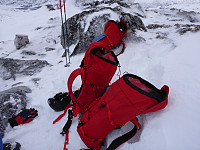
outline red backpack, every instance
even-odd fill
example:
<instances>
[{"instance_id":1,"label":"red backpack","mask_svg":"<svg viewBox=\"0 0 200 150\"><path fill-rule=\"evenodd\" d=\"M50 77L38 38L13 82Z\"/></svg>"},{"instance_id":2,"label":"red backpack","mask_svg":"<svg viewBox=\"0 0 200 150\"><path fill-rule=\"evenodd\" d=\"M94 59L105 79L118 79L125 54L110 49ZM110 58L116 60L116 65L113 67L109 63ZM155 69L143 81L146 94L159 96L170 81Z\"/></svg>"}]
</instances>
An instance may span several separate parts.
<instances>
[{"instance_id":1,"label":"red backpack","mask_svg":"<svg viewBox=\"0 0 200 150\"><path fill-rule=\"evenodd\" d=\"M92 43L95 42L100 42L106 44L105 52L109 51L111 49L116 47L120 44L122 43L124 46L125 49L125 45L122 41L123 37L124 37L128 30L128 27L126 23L124 22L126 21L120 20L120 22L116 22L112 20L111 20L109 21L105 24L104 30L104 34L100 35L93 39ZM121 53L123 53L124 49L123 49Z\"/></svg>"},{"instance_id":2,"label":"red backpack","mask_svg":"<svg viewBox=\"0 0 200 150\"><path fill-rule=\"evenodd\" d=\"M135 135L140 127L140 125L136 117L140 114L148 113L157 111L161 109L165 108L168 102L168 95L169 89L167 85L163 86L160 91L154 86L150 83L139 77L135 75L130 74L126 74L114 83L111 86L97 103L81 116L77 130L82 140L86 146L92 149L100 150L102 145L103 145L103 141L107 135L113 130L121 127L127 123L127 122L131 121L136 125L131 131L115 140L110 145L107 150L113 150L126 141Z\"/></svg>"},{"instance_id":3,"label":"red backpack","mask_svg":"<svg viewBox=\"0 0 200 150\"><path fill-rule=\"evenodd\" d=\"M74 110L74 115L75 117L78 113L82 113L87 110L90 105L97 99L101 97L103 95L104 91L109 84L116 71L117 67L119 63L117 58L115 54L112 51L107 53L104 53L105 47L106 49L105 45L99 42L93 42L88 48L86 54L84 58L84 67L77 69L70 74L68 81L68 88L71 98L73 101L75 109ZM73 82L78 75L81 75L82 79L82 84L78 98L75 97L72 91L72 86Z\"/></svg>"},{"instance_id":4,"label":"red backpack","mask_svg":"<svg viewBox=\"0 0 200 150\"><path fill-rule=\"evenodd\" d=\"M117 67L119 63L116 56L112 51L112 49L118 46L118 45L122 43L122 40L128 29L127 25L123 20L118 23L112 20L111 20L106 23L104 31L103 37L98 37L92 41L92 42L89 46L86 52L83 60L81 64L81 68L77 69L71 73L71 74L68 79L68 89L72 100L74 104L74 116L75 116L79 113L81 113L88 109L88 108L94 101L102 96L104 91L109 84L116 71ZM78 75L81 75L82 79L82 84L79 96L76 98L73 94L72 90L72 86L73 82ZM123 53L125 46L123 42L123 48L121 52L116 55Z\"/></svg>"}]
</instances>

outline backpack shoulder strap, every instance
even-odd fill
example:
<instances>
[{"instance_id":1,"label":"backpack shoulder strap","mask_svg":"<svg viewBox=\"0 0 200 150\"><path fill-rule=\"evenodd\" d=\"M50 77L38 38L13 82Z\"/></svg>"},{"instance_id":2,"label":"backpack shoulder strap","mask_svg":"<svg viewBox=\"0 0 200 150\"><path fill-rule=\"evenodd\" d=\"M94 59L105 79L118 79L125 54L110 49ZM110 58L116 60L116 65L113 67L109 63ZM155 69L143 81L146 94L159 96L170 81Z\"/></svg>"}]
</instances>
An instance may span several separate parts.
<instances>
[{"instance_id":1,"label":"backpack shoulder strap","mask_svg":"<svg viewBox=\"0 0 200 150\"><path fill-rule=\"evenodd\" d=\"M82 75L82 84L85 84L83 83L84 81L84 72L83 68L79 68L75 70L70 74L70 75L68 79L68 80L67 84L69 93L71 98L74 104L75 103L77 102L77 99L74 95L72 91L72 87L74 80L78 77L76 76Z\"/></svg>"},{"instance_id":2,"label":"backpack shoulder strap","mask_svg":"<svg viewBox=\"0 0 200 150\"><path fill-rule=\"evenodd\" d=\"M132 120L130 121L135 125L134 128L125 134L119 137L112 141L112 142L106 150L113 150L120 146L120 145L124 143L136 135L137 132L141 127L140 123L138 121L137 117Z\"/></svg>"},{"instance_id":3,"label":"backpack shoulder strap","mask_svg":"<svg viewBox=\"0 0 200 150\"><path fill-rule=\"evenodd\" d=\"M99 42L101 40L106 37L106 33L105 35L104 33L94 38L91 43L95 42Z\"/></svg>"}]
</instances>

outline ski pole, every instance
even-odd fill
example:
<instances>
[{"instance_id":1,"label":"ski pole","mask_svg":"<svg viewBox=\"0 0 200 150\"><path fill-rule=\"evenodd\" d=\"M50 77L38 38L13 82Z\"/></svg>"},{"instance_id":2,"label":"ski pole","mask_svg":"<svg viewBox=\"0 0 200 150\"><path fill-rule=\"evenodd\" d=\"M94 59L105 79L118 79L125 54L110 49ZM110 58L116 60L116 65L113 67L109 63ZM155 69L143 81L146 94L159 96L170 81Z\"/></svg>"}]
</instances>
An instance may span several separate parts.
<instances>
[{"instance_id":1,"label":"ski pole","mask_svg":"<svg viewBox=\"0 0 200 150\"><path fill-rule=\"evenodd\" d=\"M68 67L69 65L67 62L67 51L66 46L65 33L63 19L62 8L62 4L61 0L59 0L60 4L61 20L62 26L62 31L64 43L64 46L63 46L65 50L66 59L66 63L65 67Z\"/></svg>"},{"instance_id":2,"label":"ski pole","mask_svg":"<svg viewBox=\"0 0 200 150\"><path fill-rule=\"evenodd\" d=\"M66 17L66 6L65 8L66 4L65 6L65 0L63 0L64 8L65 20L66 28L65 32L66 31L67 42L67 46L68 60L69 62L68 63L69 65L70 61L69 49L68 38L69 40L68 35L68 27ZM67 55L66 53L66 57L67 59Z\"/></svg>"}]
</instances>

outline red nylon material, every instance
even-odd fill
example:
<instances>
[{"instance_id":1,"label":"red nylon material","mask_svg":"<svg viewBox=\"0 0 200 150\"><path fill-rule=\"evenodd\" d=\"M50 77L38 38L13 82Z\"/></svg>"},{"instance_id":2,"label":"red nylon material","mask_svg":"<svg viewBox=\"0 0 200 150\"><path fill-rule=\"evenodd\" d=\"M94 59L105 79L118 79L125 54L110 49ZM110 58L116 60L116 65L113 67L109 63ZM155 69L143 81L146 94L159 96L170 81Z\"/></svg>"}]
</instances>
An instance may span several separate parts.
<instances>
[{"instance_id":1,"label":"red nylon material","mask_svg":"<svg viewBox=\"0 0 200 150\"><path fill-rule=\"evenodd\" d=\"M68 89L70 93L70 95L75 104L78 104L74 107L76 107L77 113L73 113L76 115L81 112L82 112L86 111L89 107L91 103L101 97L104 91L104 90L109 84L117 69L118 60L116 60L116 56L115 55L114 57L112 52L110 52L106 54L101 54L97 52L95 55L90 52L96 48L102 47L106 46L102 43L98 42L93 42L95 43L90 44L85 55L84 60L84 67L76 70L72 72L72 73L69 77L67 85L68 85ZM75 97L72 93L71 95L72 90L72 86L73 82L78 75L82 74L82 81L83 85L82 86L81 91L77 99ZM113 62L117 64L115 65L111 63L107 62L107 60L108 60Z\"/></svg>"},{"instance_id":2,"label":"red nylon material","mask_svg":"<svg viewBox=\"0 0 200 150\"><path fill-rule=\"evenodd\" d=\"M61 0L59 0L60 4L60 9L62 15L62 7Z\"/></svg>"},{"instance_id":3,"label":"red nylon material","mask_svg":"<svg viewBox=\"0 0 200 150\"><path fill-rule=\"evenodd\" d=\"M72 91L72 87L73 83L77 76L82 75L82 69L84 68L79 68L75 70L70 74L70 75L68 79L68 80L67 84L69 93L72 100L76 105L77 101L77 100Z\"/></svg>"},{"instance_id":4,"label":"red nylon material","mask_svg":"<svg viewBox=\"0 0 200 150\"><path fill-rule=\"evenodd\" d=\"M113 62L116 61L111 52L108 53L100 56L100 52L99 57L91 54L91 51L96 48L103 48L101 49L105 51L103 52L108 52L111 48L115 47L122 42L122 40L128 29L127 25L124 21L120 21L121 25L122 23L126 29L124 32L121 32L117 23L113 21L108 21L105 26L104 32L107 36L107 38L103 38L98 42L94 42L90 44L85 54L84 59L84 65L81 71L79 69L74 71L70 76L68 80L68 89L71 94L72 92L72 86L73 82L77 76L81 74L82 76L82 86L81 91L78 98L76 99L74 95L70 94L71 97L75 104L77 103L76 110L75 117L78 113L86 111L92 102L101 97L104 91L104 90L109 84L117 69L117 65L114 65L109 63L104 60L99 58L100 57L102 57ZM87 84L85 84L85 81L87 81ZM124 50L123 48L122 53Z\"/></svg>"},{"instance_id":5,"label":"red nylon material","mask_svg":"<svg viewBox=\"0 0 200 150\"><path fill-rule=\"evenodd\" d=\"M124 32L120 32L118 25L115 22L111 21L107 22L104 29L104 34L106 34L106 38L104 38L101 40L99 41L107 45L105 51L106 52L113 48L114 47L116 47L122 40L125 34L127 33L128 27L124 21L122 20L119 22L123 23L127 30Z\"/></svg>"},{"instance_id":6,"label":"red nylon material","mask_svg":"<svg viewBox=\"0 0 200 150\"><path fill-rule=\"evenodd\" d=\"M89 147L94 149L99 148L100 141L103 141L99 139L104 139L107 135L109 133L116 128L121 126L132 120L132 121L139 129L140 125L135 117L142 113L154 112L163 108L167 105L168 97L166 96L163 102L159 103L156 99L148 97L148 96L141 93L134 89L125 82L123 78L120 78L109 88L96 105L91 108L85 113L80 117L80 122L84 121L85 123L81 126L80 124L77 128L77 131L85 145ZM164 86L160 91L164 90L168 92L168 86ZM95 143L93 139L96 139Z\"/></svg>"},{"instance_id":7,"label":"red nylon material","mask_svg":"<svg viewBox=\"0 0 200 150\"><path fill-rule=\"evenodd\" d=\"M66 11L65 4L65 0L63 0L64 10L65 13Z\"/></svg>"},{"instance_id":8,"label":"red nylon material","mask_svg":"<svg viewBox=\"0 0 200 150\"><path fill-rule=\"evenodd\" d=\"M81 92L77 100L77 103L81 112L83 112L88 109L91 103L102 96L104 90L109 84L117 69L117 65L114 65L109 63L102 59L97 56L90 54L90 57L85 57L85 63L91 64L92 64L92 66L85 69L85 81L87 81L82 87ZM107 53L107 55L103 57L113 61L114 61L114 59L111 53Z\"/></svg>"},{"instance_id":9,"label":"red nylon material","mask_svg":"<svg viewBox=\"0 0 200 150\"><path fill-rule=\"evenodd\" d=\"M60 115L57 119L53 121L53 125L54 124L60 120L61 118L62 120L62 118L66 113L68 109L69 108L73 105L72 104L68 104L66 108L65 109L64 113Z\"/></svg>"},{"instance_id":10,"label":"red nylon material","mask_svg":"<svg viewBox=\"0 0 200 150\"><path fill-rule=\"evenodd\" d=\"M63 150L69 150L65 147L69 144L69 131L67 131L65 137L65 141Z\"/></svg>"}]
</instances>

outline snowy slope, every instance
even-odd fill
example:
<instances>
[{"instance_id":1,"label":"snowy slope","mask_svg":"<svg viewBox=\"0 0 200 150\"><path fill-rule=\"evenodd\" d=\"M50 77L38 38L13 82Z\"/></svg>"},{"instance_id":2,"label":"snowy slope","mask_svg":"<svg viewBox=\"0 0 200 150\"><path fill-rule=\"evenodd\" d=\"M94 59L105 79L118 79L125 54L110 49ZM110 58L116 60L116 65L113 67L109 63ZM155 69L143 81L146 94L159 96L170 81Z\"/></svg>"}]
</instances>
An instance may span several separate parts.
<instances>
[{"instance_id":1,"label":"snowy slope","mask_svg":"<svg viewBox=\"0 0 200 150\"><path fill-rule=\"evenodd\" d=\"M139 142L131 144L127 142L118 148L120 150L131 150L135 149L140 150L199 150L200 128L199 129L200 118L199 114L200 98L199 92L200 86L200 69L199 48L200 32L194 33L189 32L183 35L179 35L176 31L175 27L170 28L166 28L151 30L149 29L147 32L137 31L137 35L143 37L146 41L138 43L133 41L126 41L126 49L124 54L119 56L122 73L127 72L138 75L149 81L159 88L166 84L170 87L169 104L166 109L154 113L148 114L143 117L143 128ZM22 145L22 150L59 150L63 149L64 137L59 134L68 117L66 116L55 125L51 123L63 112L55 112L47 105L47 99L62 91L67 91L66 83L70 73L79 66L80 61L83 57L83 53L72 58L70 67L64 67L65 63L65 58L61 58L63 53L63 49L60 44L60 17L59 10L50 11L44 6L36 10L23 10L15 9L16 5L5 5L1 2L0 9L0 53L1 57L24 59L41 59L46 60L54 66L44 68L42 72L30 77L20 76L14 81L10 80L3 81L0 77L0 91L10 88L13 84L21 82L32 89L32 93L28 94L29 100L27 108L32 107L37 109L39 113L38 117L30 123L18 126L14 128L7 127L3 142L20 142ZM146 18L143 18L145 25L156 23L159 24L173 25L178 22L170 22L164 13L169 13L171 8L175 8L192 11L200 12L200 1L196 0L192 1L167 1L168 3L164 3L160 0L148 1L142 0L142 5L146 11ZM13 43L14 38L17 33L29 35L31 43L22 50L33 51L38 55L23 57L20 50L16 50ZM70 130L70 139L69 150L77 150L85 147L78 135L76 131L77 119L73 119L73 124ZM68 0L69 5L67 11L69 17L81 11L75 4L73 0ZM163 39L156 38L157 32L167 33L167 38ZM46 52L44 47L52 47L57 50ZM38 84L32 82L31 78L41 78ZM80 87L80 81L77 80L74 85L74 89ZM117 131L108 136L112 138L121 131ZM115 74L113 82L119 78ZM182 23L189 23L185 19ZM39 26L42 29L36 30ZM56 44L52 41L56 40Z\"/></svg>"}]
</instances>

